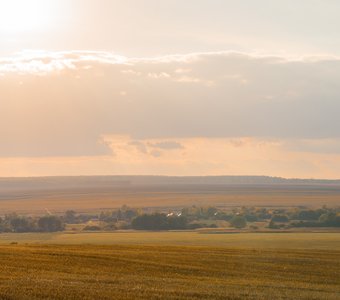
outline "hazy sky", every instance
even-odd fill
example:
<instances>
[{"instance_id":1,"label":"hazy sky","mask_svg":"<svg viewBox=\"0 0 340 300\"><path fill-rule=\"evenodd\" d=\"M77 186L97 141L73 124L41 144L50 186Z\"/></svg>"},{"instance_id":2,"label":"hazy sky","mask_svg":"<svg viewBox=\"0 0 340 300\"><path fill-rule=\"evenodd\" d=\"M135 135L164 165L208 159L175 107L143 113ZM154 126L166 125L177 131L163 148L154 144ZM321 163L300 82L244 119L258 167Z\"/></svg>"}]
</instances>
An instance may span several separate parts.
<instances>
[{"instance_id":1,"label":"hazy sky","mask_svg":"<svg viewBox=\"0 0 340 300\"><path fill-rule=\"evenodd\" d=\"M269 1L188 0L141 0L129 1L99 0L0 0L0 176L119 174L206 175L267 175L291 177L340 178L340 35L340 1L330 0Z\"/></svg>"}]
</instances>

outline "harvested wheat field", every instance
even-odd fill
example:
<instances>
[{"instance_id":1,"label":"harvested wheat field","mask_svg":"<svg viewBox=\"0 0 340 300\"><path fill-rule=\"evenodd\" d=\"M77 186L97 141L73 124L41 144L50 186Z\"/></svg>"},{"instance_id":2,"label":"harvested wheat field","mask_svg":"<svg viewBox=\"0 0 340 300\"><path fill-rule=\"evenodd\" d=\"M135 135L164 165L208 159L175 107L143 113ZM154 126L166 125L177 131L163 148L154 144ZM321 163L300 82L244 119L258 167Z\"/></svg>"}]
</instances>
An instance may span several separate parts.
<instances>
[{"instance_id":1,"label":"harvested wheat field","mask_svg":"<svg viewBox=\"0 0 340 300\"><path fill-rule=\"evenodd\" d=\"M327 250L290 250L203 247L193 246L151 246L123 245L106 246L84 245L2 245L0 249L0 299L7 299L208 299L340 299L340 252Z\"/></svg>"}]
</instances>

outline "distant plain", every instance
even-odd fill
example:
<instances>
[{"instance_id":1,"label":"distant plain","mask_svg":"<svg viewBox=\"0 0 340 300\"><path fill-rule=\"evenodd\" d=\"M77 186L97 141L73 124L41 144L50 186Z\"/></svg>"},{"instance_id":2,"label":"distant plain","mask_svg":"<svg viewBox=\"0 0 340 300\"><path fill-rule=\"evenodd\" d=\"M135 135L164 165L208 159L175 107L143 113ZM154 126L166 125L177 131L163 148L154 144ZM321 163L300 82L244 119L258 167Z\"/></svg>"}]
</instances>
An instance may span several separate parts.
<instances>
[{"instance_id":1,"label":"distant plain","mask_svg":"<svg viewBox=\"0 0 340 300\"><path fill-rule=\"evenodd\" d=\"M57 213L71 209L81 212L99 211L107 209L112 209L127 205L132 207L163 208L181 208L194 205L199 206L235 207L246 206L286 207L299 206L320 207L324 205L337 206L340 202L340 186L310 185L219 185L206 184L200 185L196 184L136 185L108 185L76 186L58 187L48 186L16 187L0 188L0 211L4 213L15 212L24 214L29 213L38 214L45 213L47 209L53 213Z\"/></svg>"}]
</instances>

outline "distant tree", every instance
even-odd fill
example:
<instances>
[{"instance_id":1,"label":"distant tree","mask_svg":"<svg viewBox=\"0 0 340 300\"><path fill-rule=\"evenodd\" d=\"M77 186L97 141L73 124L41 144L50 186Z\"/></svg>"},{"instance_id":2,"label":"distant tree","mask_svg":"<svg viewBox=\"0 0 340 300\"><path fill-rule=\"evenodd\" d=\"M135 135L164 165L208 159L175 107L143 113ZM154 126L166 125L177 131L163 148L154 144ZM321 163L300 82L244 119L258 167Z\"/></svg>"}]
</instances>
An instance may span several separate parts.
<instances>
[{"instance_id":1,"label":"distant tree","mask_svg":"<svg viewBox=\"0 0 340 300\"><path fill-rule=\"evenodd\" d=\"M167 218L165 214L155 213L150 215L146 214L137 217L132 220L132 228L139 230L166 230L168 229L168 225Z\"/></svg>"},{"instance_id":2,"label":"distant tree","mask_svg":"<svg viewBox=\"0 0 340 300\"><path fill-rule=\"evenodd\" d=\"M119 212L120 210L121 215L120 219L125 220L130 220L138 215L139 213L137 209L132 208L128 207L130 206L124 205L120 208Z\"/></svg>"},{"instance_id":3,"label":"distant tree","mask_svg":"<svg viewBox=\"0 0 340 300\"><path fill-rule=\"evenodd\" d=\"M206 208L203 211L203 215L205 218L209 218L210 219L214 217L215 215L216 213L217 215L218 209L215 207L210 206Z\"/></svg>"},{"instance_id":4,"label":"distant tree","mask_svg":"<svg viewBox=\"0 0 340 300\"><path fill-rule=\"evenodd\" d=\"M242 228L246 227L247 223L247 222L244 216L239 215L235 215L230 221L230 225L233 227L238 228Z\"/></svg>"},{"instance_id":5,"label":"distant tree","mask_svg":"<svg viewBox=\"0 0 340 300\"><path fill-rule=\"evenodd\" d=\"M215 220L220 220L229 221L233 218L233 214L229 214L225 212L222 211L218 211L216 215L214 217Z\"/></svg>"},{"instance_id":6,"label":"distant tree","mask_svg":"<svg viewBox=\"0 0 340 300\"><path fill-rule=\"evenodd\" d=\"M182 216L171 216L167 217L165 214L159 213L155 213L153 214L145 214L138 216L133 219L131 224L133 229L142 230L160 230L181 229L185 229L187 225L187 219Z\"/></svg>"},{"instance_id":7,"label":"distant tree","mask_svg":"<svg viewBox=\"0 0 340 300\"><path fill-rule=\"evenodd\" d=\"M139 215L140 213L138 209L128 207L127 205L123 205L122 207L116 210L110 211L104 211L100 213L99 218L100 221L109 222L129 221L130 221L135 217Z\"/></svg>"},{"instance_id":8,"label":"distant tree","mask_svg":"<svg viewBox=\"0 0 340 300\"><path fill-rule=\"evenodd\" d=\"M26 218L17 216L18 217L12 217L9 221L9 223L11 227L14 232L25 232L34 231L34 226L30 220Z\"/></svg>"},{"instance_id":9,"label":"distant tree","mask_svg":"<svg viewBox=\"0 0 340 300\"><path fill-rule=\"evenodd\" d=\"M329 213L322 214L319 219L320 224L321 226L330 227L340 227L340 216L338 215L334 212L327 212Z\"/></svg>"},{"instance_id":10,"label":"distant tree","mask_svg":"<svg viewBox=\"0 0 340 300\"><path fill-rule=\"evenodd\" d=\"M318 220L319 218L325 211L324 211L320 209L318 210L300 210L296 212L296 213L292 215L292 218L298 220Z\"/></svg>"},{"instance_id":11,"label":"distant tree","mask_svg":"<svg viewBox=\"0 0 340 300\"><path fill-rule=\"evenodd\" d=\"M38 228L40 231L47 232L51 232L62 231L64 228L64 226L60 218L59 217L50 215L52 216L45 216L38 219Z\"/></svg>"},{"instance_id":12,"label":"distant tree","mask_svg":"<svg viewBox=\"0 0 340 300\"><path fill-rule=\"evenodd\" d=\"M75 224L76 222L76 212L72 210L67 210L65 213L64 219L65 217L65 222L68 224Z\"/></svg>"},{"instance_id":13,"label":"distant tree","mask_svg":"<svg viewBox=\"0 0 340 300\"><path fill-rule=\"evenodd\" d=\"M113 217L113 213L109 211L102 211L99 216L99 219L100 221L104 221L108 222L114 220L112 219L116 219L116 217Z\"/></svg>"},{"instance_id":14,"label":"distant tree","mask_svg":"<svg viewBox=\"0 0 340 300\"><path fill-rule=\"evenodd\" d=\"M186 229L187 227L188 222L186 217L182 216L169 216L171 217L167 217L168 227L169 229L176 230Z\"/></svg>"},{"instance_id":15,"label":"distant tree","mask_svg":"<svg viewBox=\"0 0 340 300\"><path fill-rule=\"evenodd\" d=\"M273 219L269 222L268 227L268 228L273 229L278 229L281 227L279 225L274 222L276 221L273 221Z\"/></svg>"},{"instance_id":16,"label":"distant tree","mask_svg":"<svg viewBox=\"0 0 340 300\"><path fill-rule=\"evenodd\" d=\"M245 217L247 222L254 222L258 221L258 217L254 214L250 212L246 214Z\"/></svg>"},{"instance_id":17,"label":"distant tree","mask_svg":"<svg viewBox=\"0 0 340 300\"><path fill-rule=\"evenodd\" d=\"M331 222L335 219L336 215L335 213L330 212L322 214L319 218L319 222L323 223L327 223Z\"/></svg>"},{"instance_id":18,"label":"distant tree","mask_svg":"<svg viewBox=\"0 0 340 300\"><path fill-rule=\"evenodd\" d=\"M268 210L264 208L260 208L256 210L256 214L259 220L267 220L271 218L272 216L270 212Z\"/></svg>"},{"instance_id":19,"label":"distant tree","mask_svg":"<svg viewBox=\"0 0 340 300\"><path fill-rule=\"evenodd\" d=\"M2 218L0 216L0 232L5 232L6 230L6 224Z\"/></svg>"},{"instance_id":20,"label":"distant tree","mask_svg":"<svg viewBox=\"0 0 340 300\"><path fill-rule=\"evenodd\" d=\"M100 231L101 229L101 227L100 226L92 225L88 225L84 227L83 230L84 231Z\"/></svg>"},{"instance_id":21,"label":"distant tree","mask_svg":"<svg viewBox=\"0 0 340 300\"><path fill-rule=\"evenodd\" d=\"M271 219L274 222L281 222L285 223L290 221L289 220L287 216L286 215L276 214L277 215L273 215Z\"/></svg>"}]
</instances>

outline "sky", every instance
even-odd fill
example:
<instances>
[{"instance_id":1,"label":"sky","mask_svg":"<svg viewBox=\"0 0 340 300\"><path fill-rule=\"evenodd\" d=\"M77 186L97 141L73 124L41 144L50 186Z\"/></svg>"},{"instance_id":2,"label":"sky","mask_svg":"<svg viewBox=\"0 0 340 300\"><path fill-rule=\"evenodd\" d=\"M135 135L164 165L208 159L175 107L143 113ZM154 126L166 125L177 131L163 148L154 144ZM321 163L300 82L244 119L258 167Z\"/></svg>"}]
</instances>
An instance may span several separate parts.
<instances>
[{"instance_id":1,"label":"sky","mask_svg":"<svg viewBox=\"0 0 340 300\"><path fill-rule=\"evenodd\" d=\"M190 175L264 175L294 178L340 178L340 86L340 2L336 0L303 0L297 1L241 0L124 0L0 0L0 176L106 175L115 174Z\"/></svg>"}]
</instances>

